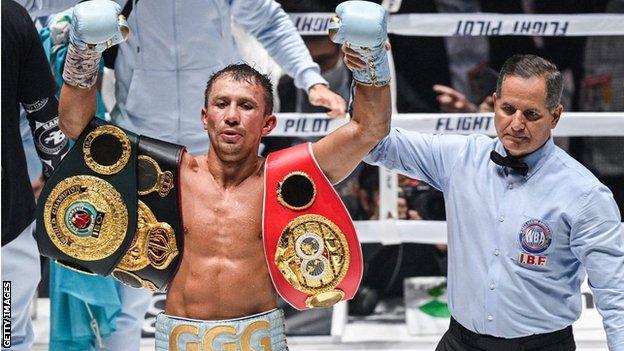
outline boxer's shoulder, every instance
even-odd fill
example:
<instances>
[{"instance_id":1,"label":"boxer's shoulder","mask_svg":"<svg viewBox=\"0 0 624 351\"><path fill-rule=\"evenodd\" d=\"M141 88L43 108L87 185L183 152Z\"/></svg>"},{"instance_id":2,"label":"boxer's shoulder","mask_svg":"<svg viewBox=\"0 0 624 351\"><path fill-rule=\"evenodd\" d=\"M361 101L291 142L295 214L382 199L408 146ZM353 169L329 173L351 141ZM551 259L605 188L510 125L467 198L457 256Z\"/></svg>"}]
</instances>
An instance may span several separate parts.
<instances>
[{"instance_id":1,"label":"boxer's shoulder","mask_svg":"<svg viewBox=\"0 0 624 351\"><path fill-rule=\"evenodd\" d=\"M194 156L190 154L191 153L185 151L182 156L181 169L182 170L192 172L198 172L199 170L199 163L198 158L202 156Z\"/></svg>"},{"instance_id":2,"label":"boxer's shoulder","mask_svg":"<svg viewBox=\"0 0 624 351\"><path fill-rule=\"evenodd\" d=\"M266 157L263 157L259 156L258 158L259 166L258 171L261 176L262 179L264 179L265 169L267 163L266 160L267 160Z\"/></svg>"}]
</instances>

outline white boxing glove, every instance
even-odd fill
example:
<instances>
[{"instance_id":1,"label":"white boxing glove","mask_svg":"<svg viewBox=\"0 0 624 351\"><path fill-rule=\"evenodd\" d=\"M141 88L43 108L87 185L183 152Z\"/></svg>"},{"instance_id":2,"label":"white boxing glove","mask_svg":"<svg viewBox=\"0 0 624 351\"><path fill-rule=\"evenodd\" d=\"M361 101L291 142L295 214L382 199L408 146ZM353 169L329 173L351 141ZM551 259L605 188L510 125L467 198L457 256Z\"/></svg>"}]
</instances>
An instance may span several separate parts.
<instances>
[{"instance_id":1,"label":"white boxing glove","mask_svg":"<svg viewBox=\"0 0 624 351\"><path fill-rule=\"evenodd\" d=\"M91 49L102 53L107 48L125 41L129 32L127 22L121 14L121 8L116 2L108 0L92 0L79 3L73 8L72 19L72 23L70 31L70 41L79 49Z\"/></svg>"},{"instance_id":2,"label":"white boxing glove","mask_svg":"<svg viewBox=\"0 0 624 351\"><path fill-rule=\"evenodd\" d=\"M70 42L63 73L63 78L66 84L83 88L89 88L93 86L97 79L101 54L105 49L125 41L129 33L127 23L123 15L120 15L121 7L113 1L107 0L90 0L76 5L73 9L69 38Z\"/></svg>"},{"instance_id":3,"label":"white boxing glove","mask_svg":"<svg viewBox=\"0 0 624 351\"><path fill-rule=\"evenodd\" d=\"M329 32L331 40L339 44L345 44L361 54L367 65L367 70L354 70L353 75L355 80L366 85L384 86L390 82L390 73L387 55L384 45L387 39L387 13L382 6L368 1L346 1L336 6L336 15L332 19L329 25Z\"/></svg>"}]
</instances>

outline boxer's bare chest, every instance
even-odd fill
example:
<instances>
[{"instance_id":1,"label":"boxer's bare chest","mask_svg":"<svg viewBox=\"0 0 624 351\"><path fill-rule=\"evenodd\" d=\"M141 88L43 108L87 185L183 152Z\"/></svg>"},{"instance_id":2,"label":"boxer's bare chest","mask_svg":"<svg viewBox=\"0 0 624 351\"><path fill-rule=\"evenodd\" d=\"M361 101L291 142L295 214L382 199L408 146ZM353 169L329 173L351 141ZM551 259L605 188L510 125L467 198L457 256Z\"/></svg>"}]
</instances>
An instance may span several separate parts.
<instances>
[{"instance_id":1,"label":"boxer's bare chest","mask_svg":"<svg viewBox=\"0 0 624 351\"><path fill-rule=\"evenodd\" d=\"M185 229L185 254L187 249L203 257L226 257L237 256L236 252L247 255L246 250L255 251L259 249L261 255L262 231L263 172L254 173L237 185L225 188L219 185L207 170L202 170L195 172L188 172L184 175L181 192L181 200L183 222Z\"/></svg>"},{"instance_id":2,"label":"boxer's bare chest","mask_svg":"<svg viewBox=\"0 0 624 351\"><path fill-rule=\"evenodd\" d=\"M218 183L207 170L184 166L181 171L180 187L182 220L185 231L183 256L181 265L173 280L167 295L167 313L198 319L227 319L256 313L276 307L275 295L265 261L262 238L263 171L259 169L234 186L225 187Z\"/></svg>"}]
</instances>

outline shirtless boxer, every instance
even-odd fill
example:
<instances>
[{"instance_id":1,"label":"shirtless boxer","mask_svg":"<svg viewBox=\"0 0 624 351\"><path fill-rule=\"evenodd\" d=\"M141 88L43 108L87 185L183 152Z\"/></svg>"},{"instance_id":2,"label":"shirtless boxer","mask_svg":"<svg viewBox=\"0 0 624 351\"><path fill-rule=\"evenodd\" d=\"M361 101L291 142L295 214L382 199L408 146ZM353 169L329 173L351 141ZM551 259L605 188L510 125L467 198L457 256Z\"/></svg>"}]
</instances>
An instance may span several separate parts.
<instances>
[{"instance_id":1,"label":"shirtless boxer","mask_svg":"<svg viewBox=\"0 0 624 351\"><path fill-rule=\"evenodd\" d=\"M262 226L265 159L257 156L261 138L269 134L277 122L272 110L272 86L267 78L245 64L230 65L213 75L207 85L205 105L201 112L201 120L211 142L207 155L194 156L184 152L180 168L180 205L184 228L183 258L177 272L168 287L165 314L157 316L156 350L240 348L244 350L287 350L284 333L283 314L277 307L277 297L266 262L262 238ZM376 70L355 71L356 89L352 117L348 123L310 147L320 168L332 183L338 182L350 173L360 161L388 133L390 121L389 74L384 48L386 15L378 5L362 2L350 2L336 8L341 21L334 22L333 38L338 42L350 41L373 47L367 54ZM70 51L74 61L68 58L60 100L61 129L72 139L77 139L95 114L95 91L87 71L99 57L98 45L85 45L116 41L118 6L111 1L97 0L80 4L75 8Z\"/></svg>"}]
</instances>

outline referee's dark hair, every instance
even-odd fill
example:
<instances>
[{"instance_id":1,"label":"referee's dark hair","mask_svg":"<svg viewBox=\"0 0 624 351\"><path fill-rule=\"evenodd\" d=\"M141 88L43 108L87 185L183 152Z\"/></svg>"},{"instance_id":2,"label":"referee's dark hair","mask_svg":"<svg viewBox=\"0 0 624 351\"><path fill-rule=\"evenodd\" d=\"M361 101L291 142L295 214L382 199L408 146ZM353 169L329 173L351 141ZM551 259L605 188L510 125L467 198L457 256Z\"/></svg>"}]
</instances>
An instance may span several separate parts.
<instances>
[{"instance_id":1,"label":"referee's dark hair","mask_svg":"<svg viewBox=\"0 0 624 351\"><path fill-rule=\"evenodd\" d=\"M559 105L563 89L563 79L561 73L553 63L545 59L535 55L525 54L527 55L515 55L506 60L501 69L497 83L496 90L497 96L502 96L501 89L503 83L507 76L518 76L527 79L533 77L545 77L547 91L546 102L546 106L551 111Z\"/></svg>"}]
</instances>

